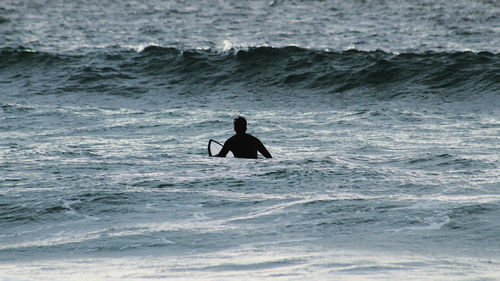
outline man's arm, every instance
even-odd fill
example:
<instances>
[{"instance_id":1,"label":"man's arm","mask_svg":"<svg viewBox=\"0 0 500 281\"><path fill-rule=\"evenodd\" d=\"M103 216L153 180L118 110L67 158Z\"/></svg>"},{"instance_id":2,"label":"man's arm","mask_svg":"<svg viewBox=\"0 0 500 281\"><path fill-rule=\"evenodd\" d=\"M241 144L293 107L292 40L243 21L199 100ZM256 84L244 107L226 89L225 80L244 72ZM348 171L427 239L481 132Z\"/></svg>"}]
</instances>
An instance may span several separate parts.
<instances>
[{"instance_id":1,"label":"man's arm","mask_svg":"<svg viewBox=\"0 0 500 281\"><path fill-rule=\"evenodd\" d=\"M257 148L260 153L267 158L272 158L271 154L269 152L266 148L262 143L261 141L257 139Z\"/></svg>"},{"instance_id":2,"label":"man's arm","mask_svg":"<svg viewBox=\"0 0 500 281\"><path fill-rule=\"evenodd\" d=\"M214 156L219 157L226 157L226 156L228 153L230 149L229 146L229 141L226 141L223 146L223 147L220 152L216 155Z\"/></svg>"}]
</instances>

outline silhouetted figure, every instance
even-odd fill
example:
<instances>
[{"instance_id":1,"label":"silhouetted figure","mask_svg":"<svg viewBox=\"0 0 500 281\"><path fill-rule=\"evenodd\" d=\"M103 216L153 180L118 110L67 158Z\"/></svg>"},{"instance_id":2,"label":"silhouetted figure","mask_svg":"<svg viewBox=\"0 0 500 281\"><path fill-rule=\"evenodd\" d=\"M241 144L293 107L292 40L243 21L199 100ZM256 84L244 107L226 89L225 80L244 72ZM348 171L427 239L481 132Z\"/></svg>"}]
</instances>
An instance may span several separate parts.
<instances>
[{"instance_id":1,"label":"silhouetted figure","mask_svg":"<svg viewBox=\"0 0 500 281\"><path fill-rule=\"evenodd\" d=\"M235 157L242 158L257 158L257 151L267 158L272 158L271 154L268 151L259 139L249 134L246 134L247 126L247 122L244 117L239 116L234 119L234 129L236 134L230 138L225 142L221 151L215 156L220 157L225 157L230 150L233 153Z\"/></svg>"}]
</instances>

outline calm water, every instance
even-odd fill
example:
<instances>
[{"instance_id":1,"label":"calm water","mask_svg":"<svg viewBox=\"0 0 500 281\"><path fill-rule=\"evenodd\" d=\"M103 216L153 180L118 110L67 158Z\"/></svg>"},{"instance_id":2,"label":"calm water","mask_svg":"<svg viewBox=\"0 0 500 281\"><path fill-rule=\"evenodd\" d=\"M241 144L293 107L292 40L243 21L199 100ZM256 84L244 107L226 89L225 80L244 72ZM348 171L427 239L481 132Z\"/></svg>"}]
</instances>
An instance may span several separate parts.
<instances>
[{"instance_id":1,"label":"calm water","mask_svg":"<svg viewBox=\"0 0 500 281\"><path fill-rule=\"evenodd\" d=\"M151 280L174 279L245 280L500 280L500 20L500 1L289 1L147 1L20 1L6 0L0 4L0 280ZM210 138L223 142L232 135L232 117L246 116L250 133L260 138L275 158L254 160L208 157L206 147Z\"/></svg>"}]
</instances>

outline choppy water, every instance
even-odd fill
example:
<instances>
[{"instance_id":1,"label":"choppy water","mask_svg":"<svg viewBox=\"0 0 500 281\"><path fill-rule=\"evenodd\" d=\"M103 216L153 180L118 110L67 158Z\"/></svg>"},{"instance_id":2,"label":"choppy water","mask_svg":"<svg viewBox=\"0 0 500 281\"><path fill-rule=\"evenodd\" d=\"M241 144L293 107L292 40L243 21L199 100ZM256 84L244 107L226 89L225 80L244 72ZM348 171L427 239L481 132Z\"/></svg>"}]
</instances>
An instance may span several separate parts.
<instances>
[{"instance_id":1,"label":"choppy water","mask_svg":"<svg viewBox=\"0 0 500 281\"><path fill-rule=\"evenodd\" d=\"M500 54L500 5L498 1L349 1L255 1L248 3L221 1L151 1L147 4L131 1L3 1L0 10L0 279L9 280L279 279L288 280L391 280L497 280L500 263ZM208 158L206 148L209 138L223 141L232 135L232 118L242 114L249 122L249 133L260 138L275 158L254 160Z\"/></svg>"}]
</instances>

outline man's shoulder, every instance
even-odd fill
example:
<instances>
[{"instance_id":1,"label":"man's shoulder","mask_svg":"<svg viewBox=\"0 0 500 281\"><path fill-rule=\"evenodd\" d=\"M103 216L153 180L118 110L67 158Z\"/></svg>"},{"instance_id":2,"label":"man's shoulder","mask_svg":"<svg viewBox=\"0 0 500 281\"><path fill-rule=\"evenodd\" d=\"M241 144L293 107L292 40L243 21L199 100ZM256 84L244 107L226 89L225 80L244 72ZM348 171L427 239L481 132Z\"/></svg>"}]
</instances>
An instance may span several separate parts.
<instances>
[{"instance_id":1,"label":"man's shoulder","mask_svg":"<svg viewBox=\"0 0 500 281\"><path fill-rule=\"evenodd\" d=\"M246 133L242 135L236 134L231 137L226 141L230 143L232 142L244 139L248 139L252 141L261 141L258 138L252 135Z\"/></svg>"},{"instance_id":2,"label":"man's shoulder","mask_svg":"<svg viewBox=\"0 0 500 281\"><path fill-rule=\"evenodd\" d=\"M228 139L227 139L226 143L230 144L235 142L239 142L237 141L241 140L241 135L236 134L232 136Z\"/></svg>"},{"instance_id":3,"label":"man's shoulder","mask_svg":"<svg viewBox=\"0 0 500 281\"><path fill-rule=\"evenodd\" d=\"M246 134L248 138L252 140L253 141L261 142L260 141L257 137L256 137L252 135L248 134Z\"/></svg>"},{"instance_id":4,"label":"man's shoulder","mask_svg":"<svg viewBox=\"0 0 500 281\"><path fill-rule=\"evenodd\" d=\"M232 136L226 140L226 143L229 143L235 141L235 140L237 136L238 135L234 135Z\"/></svg>"}]
</instances>

